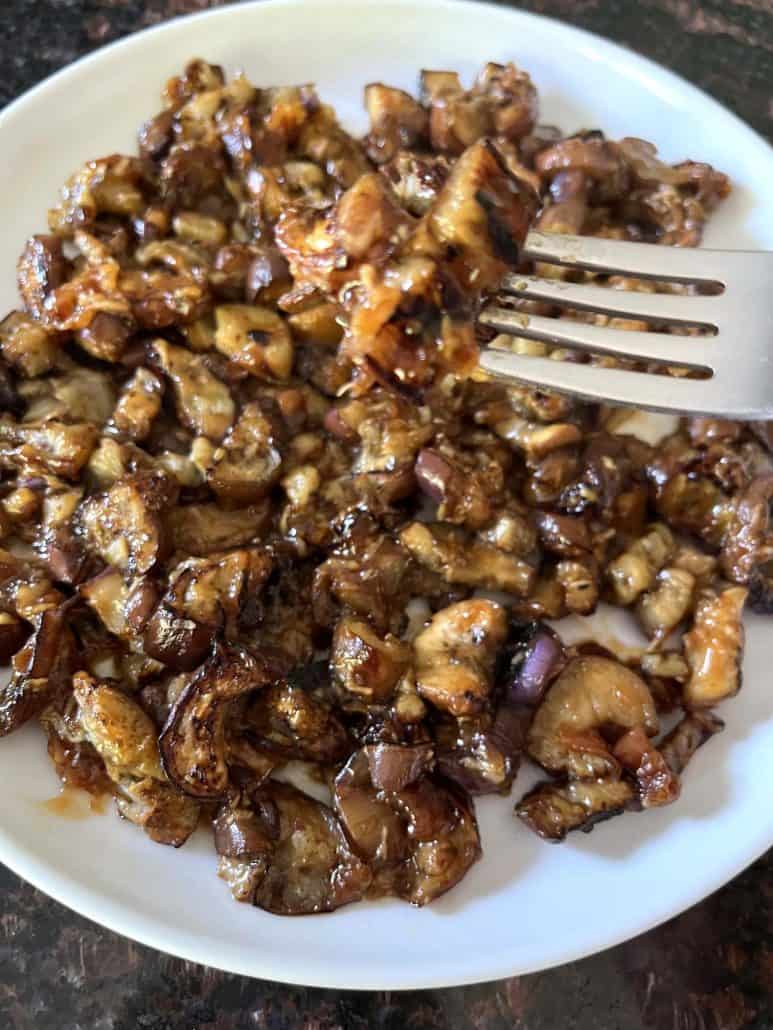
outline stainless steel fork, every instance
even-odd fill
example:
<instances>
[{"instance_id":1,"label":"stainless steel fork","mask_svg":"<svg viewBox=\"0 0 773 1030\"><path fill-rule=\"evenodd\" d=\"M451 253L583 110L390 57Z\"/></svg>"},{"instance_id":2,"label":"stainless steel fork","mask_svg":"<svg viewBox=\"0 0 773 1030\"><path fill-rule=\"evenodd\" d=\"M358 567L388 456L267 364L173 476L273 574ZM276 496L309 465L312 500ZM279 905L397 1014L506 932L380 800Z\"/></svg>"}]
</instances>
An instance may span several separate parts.
<instances>
[{"instance_id":1,"label":"stainless steel fork","mask_svg":"<svg viewBox=\"0 0 773 1030\"><path fill-rule=\"evenodd\" d=\"M654 410L713 415L742 420L773 420L773 253L690 249L539 232L530 232L522 254L527 259L608 274L703 286L713 292L686 294L643 293L516 274L506 275L498 292L506 297L543 301L555 306L654 323L653 331L628 330L529 314L506 307L498 297L483 307L478 322L502 333L556 345L668 366L680 366L700 371L705 378L680 377L524 355L490 346L482 350L479 366L492 376L599 401ZM698 327L708 335L678 335L664 331L669 327Z\"/></svg>"}]
</instances>

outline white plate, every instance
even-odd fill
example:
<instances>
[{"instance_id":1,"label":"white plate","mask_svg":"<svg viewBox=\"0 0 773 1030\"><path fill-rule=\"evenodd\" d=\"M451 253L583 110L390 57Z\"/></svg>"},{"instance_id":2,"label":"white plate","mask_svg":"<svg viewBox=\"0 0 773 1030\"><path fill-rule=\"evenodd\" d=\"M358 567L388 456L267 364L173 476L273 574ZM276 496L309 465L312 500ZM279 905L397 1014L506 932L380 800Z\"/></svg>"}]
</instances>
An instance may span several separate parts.
<instances>
[{"instance_id":1,"label":"white plate","mask_svg":"<svg viewBox=\"0 0 773 1030\"><path fill-rule=\"evenodd\" d=\"M38 731L30 727L0 743L0 859L57 900L119 932L176 955L236 972L284 981L340 988L393 989L453 985L533 971L592 953L638 934L693 904L734 876L773 842L773 693L770 689L773 635L762 620L749 621L745 689L721 710L728 729L697 755L685 778L683 798L672 808L615 819L556 848L543 844L511 818L511 799L478 802L485 857L452 893L423 911L392 901L353 906L323 917L277 918L235 903L216 874L211 842L202 834L179 852L152 844L138 830L111 815L70 822L50 814L39 804L58 790ZM420 67L455 68L468 78L487 60L514 60L534 74L542 99L542 120L570 128L601 126L612 135L638 135L657 142L668 159L707 159L732 175L736 190L710 228L710 244L773 248L773 152L751 130L693 87L635 55L585 33L521 12L457 2L381 0L375 5L336 0L302 3L293 0L221 9L161 27L108 48L58 74L0 115L0 196L5 198L0 260L0 309L14 305L14 265L25 236L44 227L45 213L64 177L84 159L132 146L135 127L157 109L162 83L193 55L245 70L260 85L314 81L352 127L362 129L361 90L366 82L379 79L411 89Z\"/></svg>"}]
</instances>

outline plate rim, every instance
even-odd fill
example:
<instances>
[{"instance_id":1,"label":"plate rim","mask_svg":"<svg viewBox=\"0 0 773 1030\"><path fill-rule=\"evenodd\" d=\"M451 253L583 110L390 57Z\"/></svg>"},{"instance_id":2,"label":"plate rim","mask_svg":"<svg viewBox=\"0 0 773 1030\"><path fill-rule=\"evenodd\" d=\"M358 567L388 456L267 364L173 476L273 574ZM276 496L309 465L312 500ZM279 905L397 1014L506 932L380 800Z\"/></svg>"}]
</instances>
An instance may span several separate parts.
<instances>
[{"instance_id":1,"label":"plate rim","mask_svg":"<svg viewBox=\"0 0 773 1030\"><path fill-rule=\"evenodd\" d=\"M354 984L339 974L335 960L305 959L307 971L287 970L267 952L262 952L256 964L254 951L244 961L235 947L221 942L221 954L199 950L190 931L182 931L133 913L128 904L114 899L50 865L33 850L22 845L0 824L0 860L12 871L68 909L116 933L167 954L234 974L303 986L345 990L401 990L432 989L481 983L542 971L600 953L636 937L693 907L747 868L773 845L773 839L757 839L751 848L727 863L715 862L713 875L683 897L683 903L660 910L654 904L633 928L598 934L599 946L574 945L553 961L520 964L516 973L508 961L476 963L474 953L467 956L470 972L401 974L400 981L362 977ZM759 133L719 101L672 70L612 40L549 16L478 0L308 0L239 0L222 6L179 17L143 29L101 47L64 66L13 100L0 113L0 138L8 122L41 97L56 94L59 84L96 65L108 64L114 52L140 49L147 38L177 33L181 25L233 17L237 9L331 7L356 9L370 6L464 11L477 17L489 13L524 26L536 23L546 25L576 46L602 53L604 63L621 75L682 108L697 101L730 126L773 165L773 146Z\"/></svg>"}]
</instances>

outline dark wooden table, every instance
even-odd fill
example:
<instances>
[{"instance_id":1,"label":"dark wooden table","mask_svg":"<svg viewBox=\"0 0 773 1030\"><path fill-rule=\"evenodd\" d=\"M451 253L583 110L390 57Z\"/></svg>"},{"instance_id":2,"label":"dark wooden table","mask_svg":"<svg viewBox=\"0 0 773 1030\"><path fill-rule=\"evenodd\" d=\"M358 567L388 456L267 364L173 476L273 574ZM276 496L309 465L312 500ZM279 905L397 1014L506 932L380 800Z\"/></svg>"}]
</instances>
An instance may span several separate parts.
<instances>
[{"instance_id":1,"label":"dark wooden table","mask_svg":"<svg viewBox=\"0 0 773 1030\"><path fill-rule=\"evenodd\" d=\"M119 937L66 910L0 867L0 1030L287 1030L340 1030L449 1028L456 1030L769 1030L773 1027L773 857L771 853L728 886L692 910L644 936L598 956L545 973L474 987L425 992L363 994L294 988L232 976L170 958ZM671 67L714 95L773 141L773 0L529 0L512 5L552 15L619 41ZM0 42L0 105L86 51L161 20L219 5L220 0L3 0L4 35Z\"/></svg>"}]
</instances>

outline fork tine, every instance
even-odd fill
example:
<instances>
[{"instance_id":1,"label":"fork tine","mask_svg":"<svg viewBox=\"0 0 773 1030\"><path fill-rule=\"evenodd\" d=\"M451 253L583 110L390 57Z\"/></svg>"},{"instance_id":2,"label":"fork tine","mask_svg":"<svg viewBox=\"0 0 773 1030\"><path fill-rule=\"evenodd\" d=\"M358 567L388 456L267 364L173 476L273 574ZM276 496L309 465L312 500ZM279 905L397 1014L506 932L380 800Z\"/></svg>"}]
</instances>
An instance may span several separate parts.
<instances>
[{"instance_id":1,"label":"fork tine","mask_svg":"<svg viewBox=\"0 0 773 1030\"><path fill-rule=\"evenodd\" d=\"M699 380L679 378L615 369L603 369L587 364L578 364L538 357L526 357L495 349L487 349L480 354L480 367L492 377L518 381L545 390L576 395L584 399L659 411L690 411L697 414L723 414L724 407L713 388L714 380ZM598 394L602 385L603 395Z\"/></svg>"},{"instance_id":2,"label":"fork tine","mask_svg":"<svg viewBox=\"0 0 773 1030\"><path fill-rule=\"evenodd\" d=\"M672 365L678 364L690 368L712 371L711 360L715 353L717 345L713 337L684 337L658 333L616 329L547 317L528 315L493 305L488 305L482 309L478 319L481 324L507 334L603 353Z\"/></svg>"},{"instance_id":3,"label":"fork tine","mask_svg":"<svg viewBox=\"0 0 773 1030\"><path fill-rule=\"evenodd\" d=\"M522 253L525 259L573 266L592 271L621 273L640 278L652 278L665 281L700 282L715 282L724 285L728 259L727 252L688 249L581 236L544 233L533 231L528 234Z\"/></svg>"},{"instance_id":4,"label":"fork tine","mask_svg":"<svg viewBox=\"0 0 773 1030\"><path fill-rule=\"evenodd\" d=\"M722 295L700 297L668 294L654 294L546 279L509 273L501 280L500 293L585 310L590 310L613 316L630 317L648 321L696 326L706 328L718 328L718 320L723 304Z\"/></svg>"}]
</instances>

